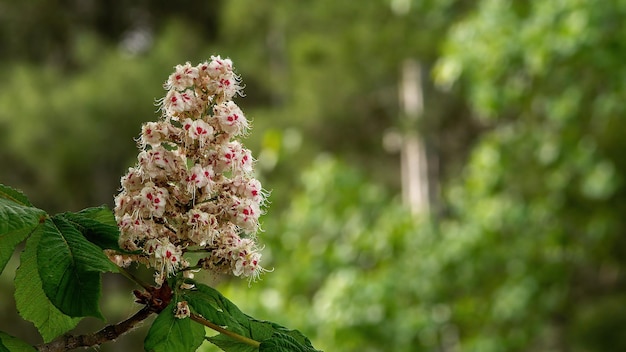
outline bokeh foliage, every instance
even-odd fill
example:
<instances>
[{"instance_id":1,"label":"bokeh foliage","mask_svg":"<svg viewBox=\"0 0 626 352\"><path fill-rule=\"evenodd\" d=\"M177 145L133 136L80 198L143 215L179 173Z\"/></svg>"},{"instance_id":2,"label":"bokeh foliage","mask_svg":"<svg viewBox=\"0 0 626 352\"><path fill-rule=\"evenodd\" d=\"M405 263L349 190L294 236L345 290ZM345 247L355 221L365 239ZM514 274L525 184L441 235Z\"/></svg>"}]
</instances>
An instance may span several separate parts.
<instances>
[{"instance_id":1,"label":"bokeh foliage","mask_svg":"<svg viewBox=\"0 0 626 352\"><path fill-rule=\"evenodd\" d=\"M625 350L625 221L625 143L626 51L626 1L561 0L557 1L430 1L306 2L237 0L213 3L215 10L164 12L165 4L134 5L134 12L151 14L153 41L147 50L132 54L119 46L134 21L123 16L121 22L107 27L87 18L63 31L64 50L34 51L12 37L0 68L4 84L0 92L0 176L4 183L22 188L35 205L51 211L73 210L111 201L125 168L131 165L140 124L156 116L151 102L163 94L160 84L175 64L186 61L197 62L215 53L231 57L246 83L247 98L238 100L254 124L250 139L262 171L259 176L274 193L261 236L267 266L276 270L248 289L241 281L223 282L218 286L245 311L302 330L319 348L331 351L598 351ZM412 217L399 203L398 158L382 149L383 130L417 128L440 158L441 201L431 216ZM419 59L431 73L436 86L425 80L426 111L418 127L400 124L397 86L401 63L407 58ZM7 32L44 30L18 25L21 12L8 1L1 2L15 21L2 21L2 41L9 44ZM39 1L28 13L46 11L54 1ZM54 43L55 26L44 23L45 39ZM96 8L94 18L108 18L106 10Z\"/></svg>"}]
</instances>

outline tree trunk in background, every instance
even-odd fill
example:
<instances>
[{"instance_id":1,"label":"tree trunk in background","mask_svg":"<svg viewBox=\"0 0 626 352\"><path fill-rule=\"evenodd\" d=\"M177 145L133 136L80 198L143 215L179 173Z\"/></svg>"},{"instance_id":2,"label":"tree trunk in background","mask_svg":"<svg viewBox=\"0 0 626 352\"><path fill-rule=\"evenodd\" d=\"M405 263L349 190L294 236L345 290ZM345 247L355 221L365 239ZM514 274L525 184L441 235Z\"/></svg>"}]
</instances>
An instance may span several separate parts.
<instances>
[{"instance_id":1,"label":"tree trunk in background","mask_svg":"<svg viewBox=\"0 0 626 352\"><path fill-rule=\"evenodd\" d=\"M414 214L430 212L428 166L424 142L415 127L423 111L423 95L421 81L421 66L416 60L408 59L403 62L400 86L400 100L403 113L403 118L407 120L405 124L409 126L409 130L404 132L403 144L401 152L401 168L403 201L408 205Z\"/></svg>"}]
</instances>

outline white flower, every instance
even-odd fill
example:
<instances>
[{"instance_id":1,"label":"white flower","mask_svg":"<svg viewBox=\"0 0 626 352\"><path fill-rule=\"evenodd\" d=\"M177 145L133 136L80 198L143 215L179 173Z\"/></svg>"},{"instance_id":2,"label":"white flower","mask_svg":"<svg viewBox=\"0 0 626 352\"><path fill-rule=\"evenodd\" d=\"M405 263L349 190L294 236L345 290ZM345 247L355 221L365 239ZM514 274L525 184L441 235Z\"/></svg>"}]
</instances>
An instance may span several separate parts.
<instances>
[{"instance_id":1,"label":"white flower","mask_svg":"<svg viewBox=\"0 0 626 352\"><path fill-rule=\"evenodd\" d=\"M166 188L159 187L155 186L152 182L148 182L144 188L141 191L140 195L138 196L139 202L144 217L162 217L165 211L169 193Z\"/></svg>"},{"instance_id":2,"label":"white flower","mask_svg":"<svg viewBox=\"0 0 626 352\"><path fill-rule=\"evenodd\" d=\"M142 188L142 176L140 171L132 167L128 169L127 174L122 177L121 180L122 187L127 190L130 191L136 190Z\"/></svg>"},{"instance_id":3,"label":"white flower","mask_svg":"<svg viewBox=\"0 0 626 352\"><path fill-rule=\"evenodd\" d=\"M177 65L175 68L175 72L171 74L164 86L168 90L183 90L190 87L194 84L194 80L198 78L198 68L193 66L188 62L184 65Z\"/></svg>"},{"instance_id":4,"label":"white flower","mask_svg":"<svg viewBox=\"0 0 626 352\"><path fill-rule=\"evenodd\" d=\"M139 167L141 174L149 179L170 179L176 176L185 163L183 159L179 153L165 149L163 146L160 145L152 149L143 151L139 153L138 158Z\"/></svg>"},{"instance_id":5,"label":"white flower","mask_svg":"<svg viewBox=\"0 0 626 352\"><path fill-rule=\"evenodd\" d=\"M176 309L174 314L176 318L181 319L188 318L190 315L190 310L186 301L180 301L182 302L177 302L177 304Z\"/></svg>"},{"instance_id":6,"label":"white flower","mask_svg":"<svg viewBox=\"0 0 626 352\"><path fill-rule=\"evenodd\" d=\"M208 65L208 74L211 78L218 79L223 76L231 74L233 69L232 61L229 59L223 59L219 56L212 56L209 64Z\"/></svg>"},{"instance_id":7,"label":"white flower","mask_svg":"<svg viewBox=\"0 0 626 352\"><path fill-rule=\"evenodd\" d=\"M214 117L218 119L219 125L223 131L234 136L244 133L249 128L248 122L242 111L240 109L233 101L228 101L214 106Z\"/></svg>"},{"instance_id":8,"label":"white flower","mask_svg":"<svg viewBox=\"0 0 626 352\"><path fill-rule=\"evenodd\" d=\"M163 101L164 109L166 113L172 115L172 119L177 120L176 116L180 113L186 111L191 111L195 106L196 101L194 91L188 90L181 92L174 90L170 90Z\"/></svg>"},{"instance_id":9,"label":"white flower","mask_svg":"<svg viewBox=\"0 0 626 352\"><path fill-rule=\"evenodd\" d=\"M153 147L159 146L162 142L166 141L170 134L175 133L177 129L170 124L164 121L160 121L156 122L148 122L143 124L141 138L140 137L141 146L145 148L145 146L149 145Z\"/></svg>"},{"instance_id":10,"label":"white flower","mask_svg":"<svg viewBox=\"0 0 626 352\"><path fill-rule=\"evenodd\" d=\"M243 186L243 195L248 198L254 201L258 204L263 204L268 194L262 188L261 182L256 179L250 178Z\"/></svg>"},{"instance_id":11,"label":"white flower","mask_svg":"<svg viewBox=\"0 0 626 352\"><path fill-rule=\"evenodd\" d=\"M258 219L261 214L259 204L249 199L243 198L241 199L235 198L235 202L233 206L230 211L230 214L233 222L249 233L253 233L257 231L259 226Z\"/></svg>"},{"instance_id":12,"label":"white flower","mask_svg":"<svg viewBox=\"0 0 626 352\"><path fill-rule=\"evenodd\" d=\"M192 168L188 170L187 175L185 179L187 191L192 194L192 199L195 200L196 190L200 189L204 189L206 193L211 192L212 185L213 171L210 165L204 167L199 164L195 164Z\"/></svg>"},{"instance_id":13,"label":"white flower","mask_svg":"<svg viewBox=\"0 0 626 352\"><path fill-rule=\"evenodd\" d=\"M259 228L259 218L267 195L259 181L251 177L254 165L252 154L237 138L245 135L249 127L248 120L231 98L240 92L239 76L235 75L231 61L214 55L210 61L193 66L189 63L177 66L164 85L168 91L161 101L162 120L143 124L136 167L130 168L121 180L122 190L115 198L115 215L120 231L120 248L141 253L112 258L121 263L131 260L143 263L155 269L155 282L160 285L169 276L175 275L189 266L184 253L189 250L206 251L210 255L199 262L199 266L207 270L255 279L265 270L257 264L261 256L253 239ZM183 317L187 314L182 307L178 313ZM188 277L193 273L184 270L183 276ZM247 238L239 237L245 233Z\"/></svg>"},{"instance_id":14,"label":"white flower","mask_svg":"<svg viewBox=\"0 0 626 352\"><path fill-rule=\"evenodd\" d=\"M187 132L190 139L195 141L199 141L199 145L202 147L208 142L212 139L214 131L213 127L209 125L209 124L202 120L192 120L188 118L184 121L183 125L183 129Z\"/></svg>"}]
</instances>

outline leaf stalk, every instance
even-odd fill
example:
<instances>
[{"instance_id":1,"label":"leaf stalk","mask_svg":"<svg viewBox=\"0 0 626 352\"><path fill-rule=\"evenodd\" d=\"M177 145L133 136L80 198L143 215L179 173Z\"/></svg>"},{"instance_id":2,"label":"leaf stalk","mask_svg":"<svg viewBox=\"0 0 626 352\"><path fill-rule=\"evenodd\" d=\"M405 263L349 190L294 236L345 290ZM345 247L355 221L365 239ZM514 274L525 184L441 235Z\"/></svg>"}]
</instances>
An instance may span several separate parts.
<instances>
[{"instance_id":1,"label":"leaf stalk","mask_svg":"<svg viewBox=\"0 0 626 352\"><path fill-rule=\"evenodd\" d=\"M261 343L257 341L225 329L220 326L213 323L207 320L203 317L199 315L192 313L191 312L190 317L193 321L195 321L220 333L251 346L256 348L260 347Z\"/></svg>"}]
</instances>

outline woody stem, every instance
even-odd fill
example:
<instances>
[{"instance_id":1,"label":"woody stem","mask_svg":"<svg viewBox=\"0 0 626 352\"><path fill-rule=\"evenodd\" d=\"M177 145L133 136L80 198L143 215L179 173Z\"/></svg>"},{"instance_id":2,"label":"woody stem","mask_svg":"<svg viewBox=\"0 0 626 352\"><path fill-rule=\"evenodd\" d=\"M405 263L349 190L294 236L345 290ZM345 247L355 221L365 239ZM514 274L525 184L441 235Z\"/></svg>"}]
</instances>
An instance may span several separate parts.
<instances>
[{"instance_id":1,"label":"woody stem","mask_svg":"<svg viewBox=\"0 0 626 352\"><path fill-rule=\"evenodd\" d=\"M58 339L48 343L35 346L39 352L54 352L67 351L82 347L86 347L97 346L109 341L115 340L120 336L133 329L141 322L153 313L153 309L149 306L145 306L131 317L115 325L109 325L97 332L91 334L79 335L64 335Z\"/></svg>"}]
</instances>

